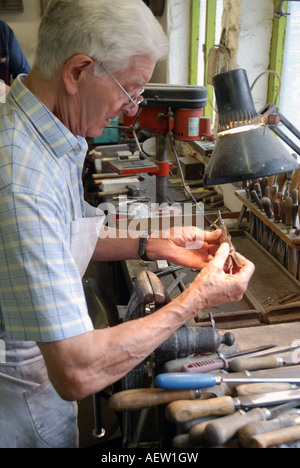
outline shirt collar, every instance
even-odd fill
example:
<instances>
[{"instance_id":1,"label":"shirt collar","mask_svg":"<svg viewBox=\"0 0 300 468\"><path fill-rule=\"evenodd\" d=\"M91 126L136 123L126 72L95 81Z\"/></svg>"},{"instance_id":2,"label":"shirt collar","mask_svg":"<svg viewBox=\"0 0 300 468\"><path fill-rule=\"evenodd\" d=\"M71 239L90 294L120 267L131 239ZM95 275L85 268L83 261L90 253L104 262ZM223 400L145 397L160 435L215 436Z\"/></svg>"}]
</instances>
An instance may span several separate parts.
<instances>
[{"instance_id":1,"label":"shirt collar","mask_svg":"<svg viewBox=\"0 0 300 468\"><path fill-rule=\"evenodd\" d=\"M22 80L25 75L19 75L14 81L11 87L11 95L18 105L23 111L34 126L58 157L68 154L74 151L81 151L86 155L87 147L87 141L82 137L73 135L67 127L27 88L23 85Z\"/></svg>"}]
</instances>

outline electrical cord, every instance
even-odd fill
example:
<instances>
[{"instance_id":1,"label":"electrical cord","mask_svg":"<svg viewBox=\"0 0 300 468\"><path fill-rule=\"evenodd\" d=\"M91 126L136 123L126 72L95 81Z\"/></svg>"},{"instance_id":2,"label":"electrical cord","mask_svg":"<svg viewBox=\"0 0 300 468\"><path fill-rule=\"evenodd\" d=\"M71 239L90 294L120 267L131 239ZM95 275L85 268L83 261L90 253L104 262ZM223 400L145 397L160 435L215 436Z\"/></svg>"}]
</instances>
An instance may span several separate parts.
<instances>
[{"instance_id":1,"label":"electrical cord","mask_svg":"<svg viewBox=\"0 0 300 468\"><path fill-rule=\"evenodd\" d=\"M178 155L177 151L176 151L174 139L173 135L171 134L170 136L171 146L175 156L180 173L180 174L184 188L187 193L194 202L199 211L203 214L204 218L210 227L214 227L215 230L217 226L212 225L211 221L209 220L204 211L198 202L192 194L186 184L181 166Z\"/></svg>"}]
</instances>

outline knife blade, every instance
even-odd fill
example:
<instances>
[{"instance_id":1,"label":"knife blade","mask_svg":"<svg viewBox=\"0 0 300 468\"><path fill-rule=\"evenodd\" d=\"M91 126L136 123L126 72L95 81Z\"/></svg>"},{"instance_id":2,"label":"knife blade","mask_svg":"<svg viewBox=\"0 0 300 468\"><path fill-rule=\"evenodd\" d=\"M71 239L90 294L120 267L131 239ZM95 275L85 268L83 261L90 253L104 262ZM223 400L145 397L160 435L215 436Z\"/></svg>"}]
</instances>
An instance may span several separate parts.
<instances>
[{"instance_id":1,"label":"knife blade","mask_svg":"<svg viewBox=\"0 0 300 468\"><path fill-rule=\"evenodd\" d=\"M166 408L166 416L169 421L177 423L181 423L189 421L193 419L211 416L222 416L232 414L241 409L259 408L269 406L281 404L293 400L300 400L300 389L286 391L237 397L226 396L213 398L205 400L194 401L186 400L176 401L168 404Z\"/></svg>"}]
</instances>

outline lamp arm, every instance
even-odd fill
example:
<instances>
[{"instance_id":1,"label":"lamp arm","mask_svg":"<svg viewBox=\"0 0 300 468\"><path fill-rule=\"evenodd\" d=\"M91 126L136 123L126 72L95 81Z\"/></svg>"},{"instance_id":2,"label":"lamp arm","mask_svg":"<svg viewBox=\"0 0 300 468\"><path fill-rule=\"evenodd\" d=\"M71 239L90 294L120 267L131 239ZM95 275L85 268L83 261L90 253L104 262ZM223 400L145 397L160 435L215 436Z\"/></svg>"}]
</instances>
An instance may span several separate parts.
<instances>
[{"instance_id":1,"label":"lamp arm","mask_svg":"<svg viewBox=\"0 0 300 468\"><path fill-rule=\"evenodd\" d=\"M300 133L298 129L279 111L278 107L274 104L268 104L258 113L262 116L263 120L276 135L278 136L300 156L300 147L283 132L278 126L279 122L286 126L288 130L300 140Z\"/></svg>"},{"instance_id":2,"label":"lamp arm","mask_svg":"<svg viewBox=\"0 0 300 468\"><path fill-rule=\"evenodd\" d=\"M271 130L278 136L289 146L299 155L300 155L300 148L283 132L276 126L274 125L270 125Z\"/></svg>"}]
</instances>

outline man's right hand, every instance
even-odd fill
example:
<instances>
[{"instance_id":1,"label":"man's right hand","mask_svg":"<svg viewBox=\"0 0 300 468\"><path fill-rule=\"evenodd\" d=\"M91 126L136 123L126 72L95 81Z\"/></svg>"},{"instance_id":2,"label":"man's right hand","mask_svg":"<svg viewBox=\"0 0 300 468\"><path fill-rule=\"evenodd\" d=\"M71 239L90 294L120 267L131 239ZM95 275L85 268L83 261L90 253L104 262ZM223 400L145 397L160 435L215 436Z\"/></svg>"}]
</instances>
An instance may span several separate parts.
<instances>
[{"instance_id":1,"label":"man's right hand","mask_svg":"<svg viewBox=\"0 0 300 468\"><path fill-rule=\"evenodd\" d=\"M179 300L183 301L181 305L185 310L188 306L189 301L191 301L190 306L194 317L199 314L205 309L217 306L226 303L240 301L243 297L255 269L254 264L238 253L242 266L234 274L226 273L226 264L229 254L229 243L222 243L214 257L205 268L203 268L186 292L188 294L182 294Z\"/></svg>"}]
</instances>

